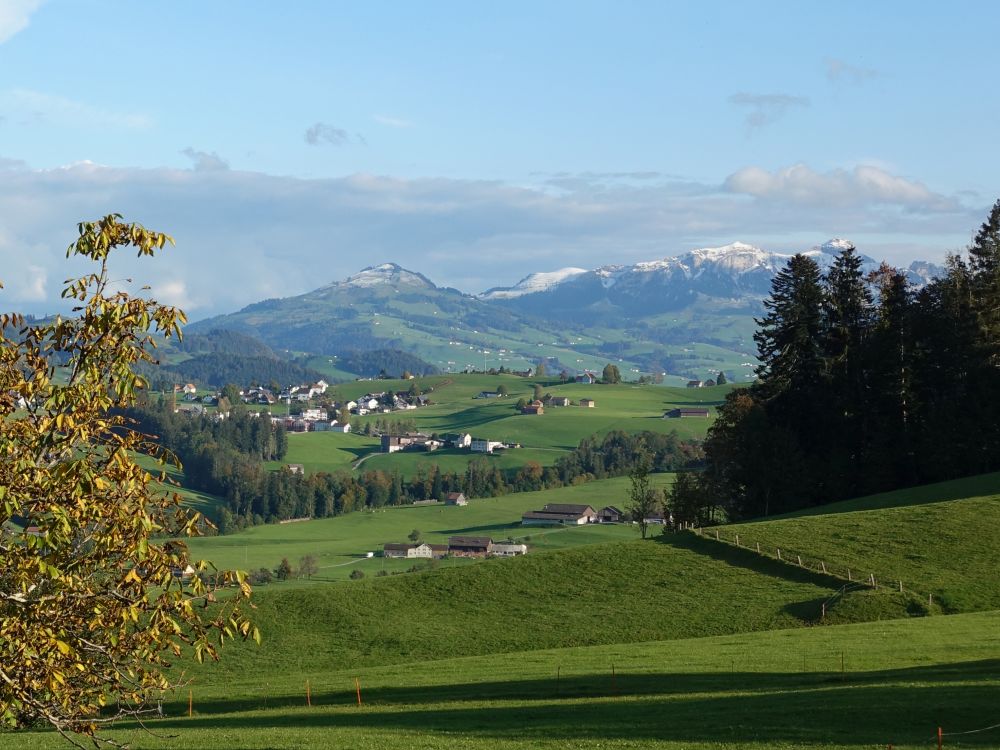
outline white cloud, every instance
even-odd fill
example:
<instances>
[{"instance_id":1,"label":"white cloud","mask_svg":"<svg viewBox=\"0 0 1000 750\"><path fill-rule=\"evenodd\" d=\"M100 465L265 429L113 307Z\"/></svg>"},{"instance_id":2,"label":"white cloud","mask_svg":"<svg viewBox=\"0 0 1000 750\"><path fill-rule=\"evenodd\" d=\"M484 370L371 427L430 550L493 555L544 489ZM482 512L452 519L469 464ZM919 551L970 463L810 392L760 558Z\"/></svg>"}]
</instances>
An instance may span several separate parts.
<instances>
[{"instance_id":1,"label":"white cloud","mask_svg":"<svg viewBox=\"0 0 1000 750\"><path fill-rule=\"evenodd\" d=\"M405 119L388 116L387 115L375 114L373 117L374 121L380 124L395 128L408 128L413 127L413 122Z\"/></svg>"},{"instance_id":2,"label":"white cloud","mask_svg":"<svg viewBox=\"0 0 1000 750\"><path fill-rule=\"evenodd\" d=\"M762 128L775 122L785 115L790 109L798 107L808 107L810 103L809 99L805 97L782 94L752 94L741 92L729 96L729 102L734 105L748 110L745 119L745 124L750 131Z\"/></svg>"},{"instance_id":3,"label":"white cloud","mask_svg":"<svg viewBox=\"0 0 1000 750\"><path fill-rule=\"evenodd\" d=\"M229 162L214 152L210 152L198 151L190 147L181 150L181 154L192 160L193 168L197 171L216 171L229 169Z\"/></svg>"},{"instance_id":4,"label":"white cloud","mask_svg":"<svg viewBox=\"0 0 1000 750\"><path fill-rule=\"evenodd\" d=\"M77 222L115 211L175 237L177 244L150 260L122 252L115 261L114 276L149 285L160 298L202 315L231 311L265 298L303 293L377 262L394 261L428 275L434 282L476 293L492 286L513 284L530 271L570 265L584 267L649 260L696 247L742 239L778 249L807 248L832 236L850 236L863 250L875 243L910 250L910 257L940 258L944 251L962 246L985 212L981 205L972 211L915 181L872 166L818 173L803 164L772 172L754 166L739 170L719 185L670 178L627 180L592 179L564 180L557 191L546 184L520 187L497 181L398 178L361 174L334 179L305 180L234 170L124 169L83 164L52 170L12 169L0 181L0 277L7 286L0 293L0 308L39 313L60 310L58 281L87 272L82 261L65 259L65 248L73 239Z\"/></svg>"},{"instance_id":5,"label":"white cloud","mask_svg":"<svg viewBox=\"0 0 1000 750\"><path fill-rule=\"evenodd\" d=\"M310 145L320 145L324 144L339 146L347 144L350 139L350 134L345 130L326 123L318 122L306 130L304 136L306 143Z\"/></svg>"},{"instance_id":6,"label":"white cloud","mask_svg":"<svg viewBox=\"0 0 1000 750\"><path fill-rule=\"evenodd\" d=\"M887 204L910 210L953 211L958 207L954 200L933 192L920 182L894 175L877 166L859 165L850 170L838 169L823 173L817 172L802 163L771 172L758 167L746 167L729 176L725 183L728 190L763 199L821 206L835 206L875 204Z\"/></svg>"},{"instance_id":7,"label":"white cloud","mask_svg":"<svg viewBox=\"0 0 1000 750\"><path fill-rule=\"evenodd\" d=\"M5 42L19 32L23 30L29 25L30 17L42 4L42 0L1 0L0 5L0 44Z\"/></svg>"},{"instance_id":8,"label":"white cloud","mask_svg":"<svg viewBox=\"0 0 1000 750\"><path fill-rule=\"evenodd\" d=\"M9 116L22 122L50 124L62 127L85 127L89 128L138 129L149 127L152 123L151 118L144 114L117 112L63 97L25 89L15 88L0 92L0 109Z\"/></svg>"},{"instance_id":9,"label":"white cloud","mask_svg":"<svg viewBox=\"0 0 1000 750\"><path fill-rule=\"evenodd\" d=\"M825 61L828 79L833 83L846 82L852 83L856 85L860 85L880 76L879 72L874 69L853 65L843 60L831 58Z\"/></svg>"}]
</instances>

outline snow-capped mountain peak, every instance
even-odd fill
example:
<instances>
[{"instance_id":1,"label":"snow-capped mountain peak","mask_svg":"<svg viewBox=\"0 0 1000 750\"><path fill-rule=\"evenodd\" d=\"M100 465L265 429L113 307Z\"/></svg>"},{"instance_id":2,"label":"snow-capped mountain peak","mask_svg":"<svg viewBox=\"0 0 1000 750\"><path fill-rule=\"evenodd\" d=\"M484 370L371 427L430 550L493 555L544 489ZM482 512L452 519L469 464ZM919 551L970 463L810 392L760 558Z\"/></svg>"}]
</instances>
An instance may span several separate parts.
<instances>
[{"instance_id":1,"label":"snow-capped mountain peak","mask_svg":"<svg viewBox=\"0 0 1000 750\"><path fill-rule=\"evenodd\" d=\"M488 290L480 296L486 299L509 299L535 293L544 292L578 275L589 273L585 268L567 267L556 271L532 273L522 279L512 287L506 288L496 288Z\"/></svg>"},{"instance_id":2,"label":"snow-capped mountain peak","mask_svg":"<svg viewBox=\"0 0 1000 750\"><path fill-rule=\"evenodd\" d=\"M372 287L384 285L402 285L429 288L436 288L434 284L422 274L408 270L395 263L385 263L378 265L370 266L338 283L355 287Z\"/></svg>"}]
</instances>

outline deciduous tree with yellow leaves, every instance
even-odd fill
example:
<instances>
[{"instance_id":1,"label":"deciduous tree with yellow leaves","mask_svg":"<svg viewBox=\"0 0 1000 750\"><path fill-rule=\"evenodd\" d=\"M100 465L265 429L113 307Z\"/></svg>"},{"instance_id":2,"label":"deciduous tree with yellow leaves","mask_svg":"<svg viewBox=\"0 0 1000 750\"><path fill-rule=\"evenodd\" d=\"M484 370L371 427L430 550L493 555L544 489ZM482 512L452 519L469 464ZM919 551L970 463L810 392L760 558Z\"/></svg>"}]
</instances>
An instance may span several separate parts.
<instances>
[{"instance_id":1,"label":"deciduous tree with yellow leaves","mask_svg":"<svg viewBox=\"0 0 1000 750\"><path fill-rule=\"evenodd\" d=\"M260 640L258 632L241 610L251 592L240 573L223 573L213 579L237 587L219 602L200 578L178 575L190 565L205 571L208 564L190 560L185 543L169 540L198 533L205 520L181 506L179 495L161 490L165 476L148 473L135 459L142 454L155 457L161 466L172 460L151 437L134 429L120 410L132 405L146 383L133 372L135 363L152 361L157 338L178 336L185 318L181 310L116 289L108 274L108 256L122 247L150 257L173 239L111 215L78 225L79 236L66 253L92 260L95 271L66 285L62 296L76 302L72 315L35 323L15 314L0 316L0 691L0 726L9 730L46 722L71 739L75 733L100 738L101 727L121 718L145 714L156 697L174 686L170 661L179 657L216 658L222 642L235 638Z\"/></svg>"}]
</instances>

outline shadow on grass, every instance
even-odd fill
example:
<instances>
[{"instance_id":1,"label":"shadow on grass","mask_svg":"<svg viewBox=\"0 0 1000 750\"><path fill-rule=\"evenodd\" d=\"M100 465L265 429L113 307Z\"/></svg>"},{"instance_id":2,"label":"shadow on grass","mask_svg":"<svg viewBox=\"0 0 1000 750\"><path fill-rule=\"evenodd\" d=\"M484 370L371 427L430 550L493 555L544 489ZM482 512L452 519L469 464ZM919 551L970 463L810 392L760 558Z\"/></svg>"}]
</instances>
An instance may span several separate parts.
<instances>
[{"instance_id":1,"label":"shadow on grass","mask_svg":"<svg viewBox=\"0 0 1000 750\"><path fill-rule=\"evenodd\" d=\"M473 535L478 532L506 532L511 530L523 528L520 523L514 522L505 524L501 523L462 527L454 529L446 529L435 531L435 534L460 535Z\"/></svg>"},{"instance_id":2,"label":"shadow on grass","mask_svg":"<svg viewBox=\"0 0 1000 750\"><path fill-rule=\"evenodd\" d=\"M303 707L303 696L272 698L267 702L268 713L243 713L264 708L262 699L198 701L199 717L158 720L152 726L185 728L350 727L467 734L496 740L651 739L679 741L741 741L836 744L912 743L924 746L939 725L955 731L981 727L994 717L1000 659L860 673L818 672L649 673L583 676L439 686L363 689L364 709L349 710L356 697L352 685L341 691L312 693L315 708L336 707L336 711L273 713L269 711ZM963 746L996 747L1000 732L963 736ZM463 702L505 700L519 701L519 705L461 706ZM167 706L168 714L181 715L185 707L178 703Z\"/></svg>"},{"instance_id":3,"label":"shadow on grass","mask_svg":"<svg viewBox=\"0 0 1000 750\"><path fill-rule=\"evenodd\" d=\"M741 548L700 536L692 532L669 532L652 537L659 543L710 557L715 560L737 567L746 568L770 576L799 583L808 583L836 590L845 583L839 578L799 567L790 563L759 555L753 549Z\"/></svg>"}]
</instances>

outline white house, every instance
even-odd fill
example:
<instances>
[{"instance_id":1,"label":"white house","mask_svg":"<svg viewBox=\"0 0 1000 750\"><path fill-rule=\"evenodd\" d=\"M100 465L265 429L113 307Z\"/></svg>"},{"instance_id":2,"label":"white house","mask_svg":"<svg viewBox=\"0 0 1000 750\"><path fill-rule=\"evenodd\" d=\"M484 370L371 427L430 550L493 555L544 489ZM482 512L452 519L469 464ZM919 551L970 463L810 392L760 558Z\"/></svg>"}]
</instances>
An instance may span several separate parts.
<instances>
[{"instance_id":1,"label":"white house","mask_svg":"<svg viewBox=\"0 0 1000 750\"><path fill-rule=\"evenodd\" d=\"M490 554L494 556L515 556L527 554L527 545L522 544L499 542L495 542L492 547Z\"/></svg>"},{"instance_id":2,"label":"white house","mask_svg":"<svg viewBox=\"0 0 1000 750\"><path fill-rule=\"evenodd\" d=\"M387 558L430 558L434 556L434 551L430 545L425 543L386 543L383 547L383 556Z\"/></svg>"},{"instance_id":3,"label":"white house","mask_svg":"<svg viewBox=\"0 0 1000 750\"><path fill-rule=\"evenodd\" d=\"M496 448L502 447L503 443L500 441L493 441L486 439L482 439L472 438L470 445L470 451L491 454L492 454Z\"/></svg>"},{"instance_id":4,"label":"white house","mask_svg":"<svg viewBox=\"0 0 1000 750\"><path fill-rule=\"evenodd\" d=\"M188 383L183 386L182 390L184 394L194 394L198 391L194 384Z\"/></svg>"},{"instance_id":5,"label":"white house","mask_svg":"<svg viewBox=\"0 0 1000 750\"><path fill-rule=\"evenodd\" d=\"M330 430L334 432L345 433L351 433L351 424L348 422L342 423L335 421L331 423Z\"/></svg>"}]
</instances>

